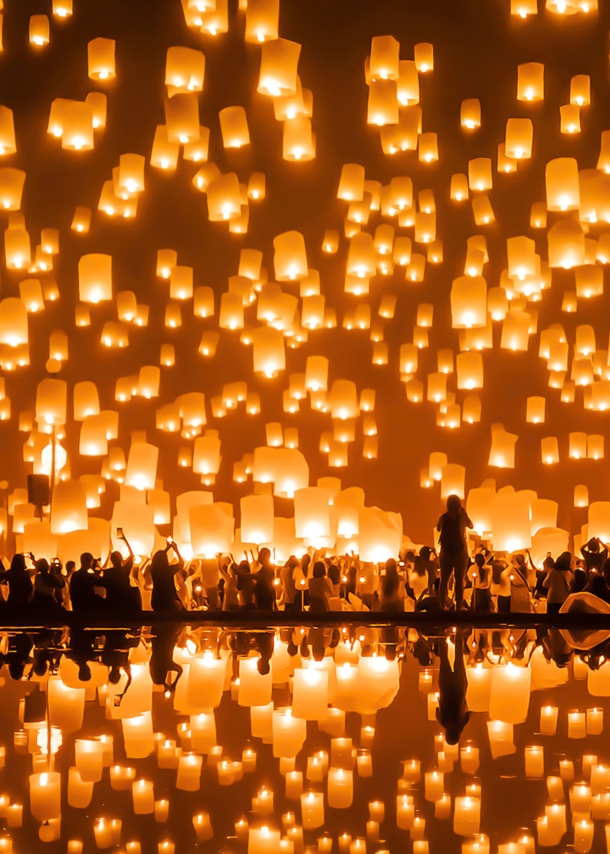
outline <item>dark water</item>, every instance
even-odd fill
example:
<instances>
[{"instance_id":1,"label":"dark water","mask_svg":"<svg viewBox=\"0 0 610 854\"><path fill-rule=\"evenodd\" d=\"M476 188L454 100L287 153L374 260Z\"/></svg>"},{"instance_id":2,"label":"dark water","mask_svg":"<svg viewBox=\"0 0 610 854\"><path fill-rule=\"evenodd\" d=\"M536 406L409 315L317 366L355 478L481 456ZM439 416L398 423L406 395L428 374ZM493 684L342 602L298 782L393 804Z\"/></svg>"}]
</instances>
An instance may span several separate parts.
<instances>
[{"instance_id":1,"label":"dark water","mask_svg":"<svg viewBox=\"0 0 610 854\"><path fill-rule=\"evenodd\" d=\"M605 850L605 822L610 820L610 759L604 727L610 690L610 664L604 660L604 635L575 637L547 629L461 630L456 634L424 634L414 629L334 627L252 632L218 628L176 628L168 626L147 633L50 631L2 636L0 739L6 758L0 778L1 851L79 852L113 849L128 852L215 852L328 851L352 853L391 851L532 854L536 840L556 842L546 850L562 852L575 841L572 821L576 821L577 851ZM41 806L39 773L50 773ZM117 778L128 774L126 788L117 791ZM14 827L18 807L23 806L22 826ZM60 801L48 793L59 780Z\"/></svg>"}]
</instances>

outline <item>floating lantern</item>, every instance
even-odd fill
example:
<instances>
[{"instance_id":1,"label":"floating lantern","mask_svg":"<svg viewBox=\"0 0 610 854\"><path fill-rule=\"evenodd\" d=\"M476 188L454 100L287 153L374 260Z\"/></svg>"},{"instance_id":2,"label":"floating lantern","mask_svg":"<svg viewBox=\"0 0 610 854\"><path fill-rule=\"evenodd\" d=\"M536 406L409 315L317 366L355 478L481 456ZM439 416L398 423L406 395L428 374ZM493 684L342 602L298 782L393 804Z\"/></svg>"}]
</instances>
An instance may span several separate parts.
<instances>
[{"instance_id":1,"label":"floating lantern","mask_svg":"<svg viewBox=\"0 0 610 854\"><path fill-rule=\"evenodd\" d=\"M301 49L301 45L285 39L279 38L263 42L261 54L261 62L257 92L274 97L290 95L295 93L297 88L297 69Z\"/></svg>"},{"instance_id":2,"label":"floating lantern","mask_svg":"<svg viewBox=\"0 0 610 854\"><path fill-rule=\"evenodd\" d=\"M544 99L544 64L534 62L518 65L517 99L521 101L539 101Z\"/></svg>"},{"instance_id":3,"label":"floating lantern","mask_svg":"<svg viewBox=\"0 0 610 854\"><path fill-rule=\"evenodd\" d=\"M92 79L102 82L113 79L116 75L115 60L115 41L111 39L101 38L92 39L88 44L88 76Z\"/></svg>"}]
</instances>

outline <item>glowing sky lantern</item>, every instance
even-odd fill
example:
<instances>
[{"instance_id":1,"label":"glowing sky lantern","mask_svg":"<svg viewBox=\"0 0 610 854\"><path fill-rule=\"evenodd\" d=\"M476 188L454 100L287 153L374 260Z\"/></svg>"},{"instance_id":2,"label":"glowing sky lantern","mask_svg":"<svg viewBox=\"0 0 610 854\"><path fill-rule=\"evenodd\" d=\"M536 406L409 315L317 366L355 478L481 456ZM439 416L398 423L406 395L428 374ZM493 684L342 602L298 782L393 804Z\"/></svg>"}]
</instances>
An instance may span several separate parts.
<instances>
[{"instance_id":1,"label":"glowing sky lantern","mask_svg":"<svg viewBox=\"0 0 610 854\"><path fill-rule=\"evenodd\" d=\"M301 49L301 45L283 38L265 41L262 47L258 89L260 93L275 97L292 94L296 91L297 83L297 69Z\"/></svg>"},{"instance_id":2,"label":"glowing sky lantern","mask_svg":"<svg viewBox=\"0 0 610 854\"><path fill-rule=\"evenodd\" d=\"M544 100L544 67L543 63L531 62L518 65L517 100L530 102Z\"/></svg>"},{"instance_id":3,"label":"glowing sky lantern","mask_svg":"<svg viewBox=\"0 0 610 854\"><path fill-rule=\"evenodd\" d=\"M466 328L481 327L485 325L487 314L487 281L481 276L462 276L452 282L451 293L452 324L454 328Z\"/></svg>"},{"instance_id":4,"label":"glowing sky lantern","mask_svg":"<svg viewBox=\"0 0 610 854\"><path fill-rule=\"evenodd\" d=\"M246 6L246 18L245 41L251 43L260 44L269 40L277 39L279 33L278 29L280 6L279 0L254 0Z\"/></svg>"},{"instance_id":5,"label":"glowing sky lantern","mask_svg":"<svg viewBox=\"0 0 610 854\"><path fill-rule=\"evenodd\" d=\"M182 92L194 92L203 90L205 70L205 56L201 51L186 47L169 47L166 55L165 82L170 96Z\"/></svg>"},{"instance_id":6,"label":"glowing sky lantern","mask_svg":"<svg viewBox=\"0 0 610 854\"><path fill-rule=\"evenodd\" d=\"M134 487L139 490L153 489L155 485L157 465L158 461L159 451L156 446L143 442L132 443L129 454L125 479L125 483Z\"/></svg>"},{"instance_id":7,"label":"glowing sky lantern","mask_svg":"<svg viewBox=\"0 0 610 854\"><path fill-rule=\"evenodd\" d=\"M115 56L115 40L98 37L88 43L88 73L90 78L100 82L111 80L116 77Z\"/></svg>"}]
</instances>

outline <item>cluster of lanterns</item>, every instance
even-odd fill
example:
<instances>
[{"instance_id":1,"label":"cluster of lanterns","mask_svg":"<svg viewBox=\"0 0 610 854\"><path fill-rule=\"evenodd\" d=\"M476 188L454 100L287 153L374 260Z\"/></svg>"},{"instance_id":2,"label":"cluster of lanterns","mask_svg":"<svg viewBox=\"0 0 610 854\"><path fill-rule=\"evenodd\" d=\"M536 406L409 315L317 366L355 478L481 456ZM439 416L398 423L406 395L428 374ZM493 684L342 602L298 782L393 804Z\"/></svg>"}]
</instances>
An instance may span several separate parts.
<instances>
[{"instance_id":1,"label":"cluster of lanterns","mask_svg":"<svg viewBox=\"0 0 610 854\"><path fill-rule=\"evenodd\" d=\"M204 195L208 226L242 236L226 286L200 284L201 270L182 262L176 249L156 247L156 275L167 298L161 319L135 290L120 290L111 252L80 252L76 273L78 296L68 328L49 330L48 377L38 382L30 411L12 412L11 389L30 366L31 317L67 294L52 275L65 236L56 228L43 228L36 246L21 208L27 172L12 166L0 166L0 205L7 213L3 259L14 285L0 298L0 368L9 376L0 388L0 418L16 444L18 430L26 435L24 459L34 474L51 474L53 510L38 520L22 484L13 483L0 526L20 536L23 549L72 557L90 536L108 542L103 520L94 517L109 484L117 484L103 510L145 554L157 543L156 525L174 524L174 536L188 554L208 554L268 543L282 556L316 546L359 551L369 561L395 556L404 539L399 515L366 505L363 490L345 489L338 475L353 461L356 447L365 461L378 458L377 382L342 375L318 342L338 328L370 336L373 377L391 371L404 386L408 414L418 407L433 410L440 431L485 432L490 470L519 468L519 436L486 412L484 389L492 380L487 351L498 350L509 363L513 353L537 350L548 371L548 390L513 403L528 433L539 435L541 464L604 460L604 435L599 431L544 434L548 398L581 406L584 416L610 409L610 367L600 328L589 323L568 324L569 317L604 301L604 266L610 262L610 131L602 132L596 168L587 168L572 154L544 161L545 198L529 200L521 234L503 237L501 250L487 239L499 227L494 209L497 185L544 156L538 147L541 119L536 107L545 97L545 65L535 61L518 64L501 143L464 163L463 172L447 175L443 195L426 187L428 176L442 167L444 140L459 132L475 140L487 117L479 98L463 99L456 128L428 130L425 109L426 90L435 80L435 46L421 41L406 50L393 35L374 36L363 62L367 101L364 119L396 173L385 184L360 163L343 163L335 178L343 222L321 226L319 246L295 229L273 234L272 254L247 246L250 217L258 218L269 189L264 172L223 171L210 157L219 142L226 151L254 146L249 108L237 103L218 110L218 130L201 125L200 111L211 81L204 49L172 45L166 50L164 88L158 95L165 122L151 129L149 151L121 153L99 189L98 212L77 205L71 220L72 241L91 234L104 217L138 218L138 203L160 172L174 174L182 158L191 172L192 189ZM254 89L282 129L281 159L299 164L317 157L312 92L301 84L301 44L281 37L279 0L241 0L235 23L260 59ZM478 509L482 493L490 502L477 518L477 530L499 543L529 546L542 529L544 542L563 543L566 532L557 527L557 507L537 513L544 501L530 490L498 489L491 480L467 490L465 466L434 450L419 480L423 489L440 481L442 497L456 492ZM91 91L81 100L55 98L50 105L47 130L71 159L96 147L113 112L113 90L121 84L121 40L97 36L82 46ZM130 350L146 335L158 341L158 360L124 376L95 375L76 384L60 378L70 352L71 327L94 327L98 350ZM585 129L593 104L590 76L578 73L566 85L557 125L567 141ZM231 20L223 0L182 0L185 26L206 39L227 33ZM177 346L181 329L201 323L199 344L192 357L211 370L185 394L172 395L172 375L188 370ZM260 421L278 396L284 417L265 422L265 445L254 440L241 459L228 458L226 436L251 418ZM32 15L28 32L33 51L52 50L54 28L70 26L72 0L53 0L52 16ZM251 371L240 379L216 387L214 367L229 342L251 348ZM417 296L444 263L452 270L445 290L451 325L441 330L443 346L435 351L431 345L440 323L437 299ZM317 444L329 476L310 478L322 464L301 449L299 414L308 407L326 421ZM444 209L472 222L458 269L443 251ZM233 466L233 485L248 484L252 494L241 499L241 526L236 529L237 503L214 502L212 490L221 467ZM123 441L122 412L139 399L159 401L153 422ZM176 484L191 470L202 490L165 489L157 473L159 450L173 445ZM563 295L564 320L542 327L538 314L560 275L574 283ZM550 27L564 15L596 16L595 0L549 0L544 7ZM344 303L340 306L313 259L342 253ZM12 109L0 105L0 157L19 157L20 143ZM610 504L593 501L581 537L610 534ZM537 0L509 0L510 15L525 19L540 12ZM295 499L293 517L276 517L272 497ZM405 301L417 306L411 333L397 313ZM575 483L574 506L588 506L588 486ZM94 460L100 472L80 474Z\"/></svg>"},{"instance_id":2,"label":"cluster of lanterns","mask_svg":"<svg viewBox=\"0 0 610 854\"><path fill-rule=\"evenodd\" d=\"M0 837L0 850L20 852L20 828L33 818L42 841L67 840L67 854L118 848L127 854L150 850L172 854L189 841L193 844L230 837L251 854L279 851L290 854L315 843L319 852L351 854L390 850L409 835L418 854L428 854L431 823L447 822L464 854L492 850L482 822L482 801L493 797L487 774L509 768L547 804L537 820L528 812L522 819L529 827L498 847L499 854L522 854L572 839L577 854L590 852L596 823L610 821L610 769L595 751L603 734L609 664L592 671L576 656L569 672L546 661L540 647L529 644L526 658L516 658L508 635L502 657L493 652L483 665L466 663L468 708L486 725L469 729L460 745L449 744L439 726L427 728L426 719L435 723L438 703L438 668L418 668L414 659L386 659L375 629L359 628L352 637L345 627L337 644L319 659L289 653L289 646L307 638L304 629L275 634L270 645L270 672L261 672L259 653L237 656L226 649L219 630L190 630L173 650L173 661L183 669L173 695L155 690L149 670L151 651L144 641L129 652L130 675L110 680L107 666L90 661L91 680L80 682L78 665L68 657L61 658L58 673L36 678L47 705L21 699L10 714L21 719L10 746L0 748L0 762L12 768L18 753L32 761L25 794L12 779L0 799L0 816L8 827ZM410 727L434 739L434 748L405 759L399 750L392 773L399 772L392 796L379 794L376 758L378 712L391 721L394 700L414 682L419 688L411 698ZM232 786L248 790L248 815L236 814L221 797ZM572 693L584 682L580 709L551 704L569 680ZM246 710L250 722L223 746L218 732ZM192 827L178 829L176 814L191 810ZM75 811L86 811L88 826L79 836ZM154 819L155 849L140 817ZM568 745L558 757L554 739L560 735ZM357 806L368 795L368 818ZM100 726L97 705L105 710L105 722ZM400 745L400 731L391 737ZM156 730L162 718L166 730Z\"/></svg>"}]
</instances>

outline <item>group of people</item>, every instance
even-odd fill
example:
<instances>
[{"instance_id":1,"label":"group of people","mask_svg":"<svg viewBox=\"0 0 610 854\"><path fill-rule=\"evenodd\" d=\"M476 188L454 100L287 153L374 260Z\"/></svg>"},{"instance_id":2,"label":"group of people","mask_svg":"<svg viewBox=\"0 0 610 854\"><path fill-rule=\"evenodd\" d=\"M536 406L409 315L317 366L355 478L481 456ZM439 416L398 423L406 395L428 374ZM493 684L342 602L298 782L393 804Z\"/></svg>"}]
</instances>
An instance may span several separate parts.
<instances>
[{"instance_id":1,"label":"group of people","mask_svg":"<svg viewBox=\"0 0 610 854\"><path fill-rule=\"evenodd\" d=\"M429 546L408 550L382 564L361 561L355 554L338 557L310 549L300 558L293 556L278 567L269 548L263 548L238 562L230 554L184 561L175 542L169 537L165 549L156 552L151 559L136 557L126 537L119 531L127 555L112 550L103 566L90 552L81 555L79 565L18 553L0 569L0 606L21 611L33 608L37 613L57 614L64 610L134 615L142 611L251 611L322 612L348 610L370 610L392 613L418 610L469 609L478 613L544 611L557 614L572 593L585 592L610 604L610 563L607 546L594 537L582 549L580 559L567 552L554 558L548 554L541 568L535 566L528 551L508 555L492 553L483 543L470 550L467 533L472 524L457 495L448 497L446 512L438 519L439 551Z\"/></svg>"}]
</instances>

